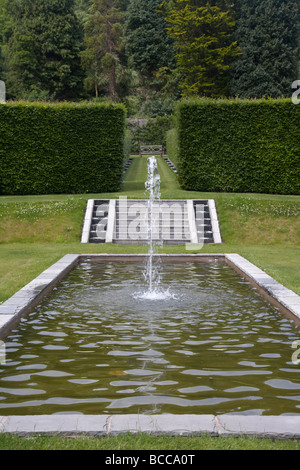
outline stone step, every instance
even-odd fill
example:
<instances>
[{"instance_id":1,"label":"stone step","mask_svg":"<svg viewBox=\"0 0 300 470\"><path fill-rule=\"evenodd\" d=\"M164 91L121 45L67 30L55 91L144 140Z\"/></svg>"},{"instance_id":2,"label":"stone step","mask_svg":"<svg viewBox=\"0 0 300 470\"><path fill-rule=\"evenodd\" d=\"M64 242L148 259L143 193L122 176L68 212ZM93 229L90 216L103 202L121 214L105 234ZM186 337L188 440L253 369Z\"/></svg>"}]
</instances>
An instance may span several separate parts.
<instances>
[{"instance_id":1,"label":"stone step","mask_svg":"<svg viewBox=\"0 0 300 470\"><path fill-rule=\"evenodd\" d=\"M153 213L154 212L159 213L171 213L169 214L178 213L187 213L187 209L183 206L176 206L178 205L163 207L156 205L152 208ZM132 212L140 210L147 213L149 211L148 206L138 205L130 205L123 207L117 207L116 209L116 213Z\"/></svg>"},{"instance_id":2,"label":"stone step","mask_svg":"<svg viewBox=\"0 0 300 470\"><path fill-rule=\"evenodd\" d=\"M96 238L91 238L89 239L89 243L104 243L106 242L105 239L99 238L94 237Z\"/></svg>"},{"instance_id":3,"label":"stone step","mask_svg":"<svg viewBox=\"0 0 300 470\"><path fill-rule=\"evenodd\" d=\"M102 200L98 199L93 201L93 206L91 214L90 228L89 235L89 243L106 243L106 234L108 218L109 208L109 200Z\"/></svg>"},{"instance_id":4,"label":"stone step","mask_svg":"<svg viewBox=\"0 0 300 470\"><path fill-rule=\"evenodd\" d=\"M200 217L204 215L206 216L210 216L209 211L209 209L206 209L202 210L197 210L195 213L196 219L199 215Z\"/></svg>"},{"instance_id":5,"label":"stone step","mask_svg":"<svg viewBox=\"0 0 300 470\"><path fill-rule=\"evenodd\" d=\"M146 239L130 240L126 239L122 239L120 240L116 240L115 243L125 245L146 245L148 246L149 245L149 241ZM177 240L173 240L165 239L167 240L163 240L163 244L168 245L175 245L180 244L184 245L190 241L189 239Z\"/></svg>"},{"instance_id":6,"label":"stone step","mask_svg":"<svg viewBox=\"0 0 300 470\"><path fill-rule=\"evenodd\" d=\"M99 232L99 225L98 224L94 224L92 225L91 226L90 233L93 233L97 231L97 227ZM100 232L104 231L102 232L106 233L107 227L107 225L103 226L101 226L102 230L100 230Z\"/></svg>"},{"instance_id":7,"label":"stone step","mask_svg":"<svg viewBox=\"0 0 300 470\"><path fill-rule=\"evenodd\" d=\"M147 232L148 208L148 200L117 200L111 202L107 200L100 200L93 200L93 206L89 204L91 212L89 226L89 235L85 227L85 232L88 236L88 242L93 243L103 243L106 241L108 224L112 230L111 220L113 222L114 231L112 241L116 243L125 244L149 244L148 238L144 238ZM212 222L210 216L210 207L207 200L198 200L193 202L194 214L194 222L189 221L190 214L189 210L190 202L183 200L176 200L170 199L155 203L153 216L155 225L154 240L158 244L160 238L164 244L184 244L190 241L191 237L190 233L191 223L194 224L194 232L199 243L214 243L214 236ZM115 207L115 213L112 220L109 212L109 207ZM132 238L130 240L130 228L133 229ZM124 235L128 234L128 228L129 232L128 239L124 239ZM111 231L108 236L111 241Z\"/></svg>"},{"instance_id":8,"label":"stone step","mask_svg":"<svg viewBox=\"0 0 300 470\"><path fill-rule=\"evenodd\" d=\"M169 158L165 157L164 159L170 168L176 173L177 173L177 169L175 165L173 163Z\"/></svg>"},{"instance_id":9,"label":"stone step","mask_svg":"<svg viewBox=\"0 0 300 470\"><path fill-rule=\"evenodd\" d=\"M108 215L109 208L108 207L96 206L95 205L93 212L94 215L98 216L102 216L104 214Z\"/></svg>"},{"instance_id":10,"label":"stone step","mask_svg":"<svg viewBox=\"0 0 300 470\"><path fill-rule=\"evenodd\" d=\"M178 227L179 226L188 226L188 220L183 220L177 219L179 220L173 220L171 219L170 221L165 219L163 225L160 220L160 224L163 226L169 225ZM129 225L127 224L136 220L136 217L131 218L131 217L126 218L128 219L117 218L115 222L116 226L120 226ZM142 220L138 220L137 223L140 223L144 225L147 225L147 221ZM158 223L158 220L154 220L155 225L159 224ZM97 223L96 219L95 218L95 223ZM203 224L206 225L210 225L208 224Z\"/></svg>"},{"instance_id":11,"label":"stone step","mask_svg":"<svg viewBox=\"0 0 300 470\"><path fill-rule=\"evenodd\" d=\"M198 230L202 230L207 228L208 229L212 229L212 227L211 223L197 224L196 222L196 229Z\"/></svg>"},{"instance_id":12,"label":"stone step","mask_svg":"<svg viewBox=\"0 0 300 470\"><path fill-rule=\"evenodd\" d=\"M107 218L105 219L104 217L103 219L93 218L91 224L91 229L95 227L96 226L101 223L102 224L107 225Z\"/></svg>"},{"instance_id":13,"label":"stone step","mask_svg":"<svg viewBox=\"0 0 300 470\"><path fill-rule=\"evenodd\" d=\"M104 239L105 241L106 237L106 231L100 231L98 232L94 230L91 230L90 234L90 238L95 238Z\"/></svg>"},{"instance_id":14,"label":"stone step","mask_svg":"<svg viewBox=\"0 0 300 470\"><path fill-rule=\"evenodd\" d=\"M116 216L118 217L123 216L130 217L128 216L134 217L137 215L145 215L145 217L148 213L148 209L146 208L133 208L129 208L126 210L116 210ZM169 211L170 210L159 210L155 208L154 209L151 213L155 216L163 215L172 217L176 216L188 218L188 216L187 211L179 210L181 209ZM206 216L208 219L208 212Z\"/></svg>"}]
</instances>

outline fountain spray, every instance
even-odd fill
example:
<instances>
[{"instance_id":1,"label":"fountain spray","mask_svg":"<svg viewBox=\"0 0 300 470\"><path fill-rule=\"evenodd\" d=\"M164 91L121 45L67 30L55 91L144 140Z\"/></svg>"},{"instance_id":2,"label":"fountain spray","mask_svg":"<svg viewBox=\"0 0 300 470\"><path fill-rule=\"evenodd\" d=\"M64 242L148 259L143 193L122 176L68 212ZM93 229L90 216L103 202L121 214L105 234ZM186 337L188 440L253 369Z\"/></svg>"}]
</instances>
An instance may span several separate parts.
<instances>
[{"instance_id":1,"label":"fountain spray","mask_svg":"<svg viewBox=\"0 0 300 470\"><path fill-rule=\"evenodd\" d=\"M159 242L159 210L158 212L154 209L159 209L160 197L160 176L158 170L156 158L153 156L148 159L148 176L145 185L146 190L149 192L148 207L148 235L149 245L148 260L146 277L149 283L149 294L151 295L154 291L153 287L155 272L153 268L154 240L154 234L158 233L158 240L157 245Z\"/></svg>"}]
</instances>

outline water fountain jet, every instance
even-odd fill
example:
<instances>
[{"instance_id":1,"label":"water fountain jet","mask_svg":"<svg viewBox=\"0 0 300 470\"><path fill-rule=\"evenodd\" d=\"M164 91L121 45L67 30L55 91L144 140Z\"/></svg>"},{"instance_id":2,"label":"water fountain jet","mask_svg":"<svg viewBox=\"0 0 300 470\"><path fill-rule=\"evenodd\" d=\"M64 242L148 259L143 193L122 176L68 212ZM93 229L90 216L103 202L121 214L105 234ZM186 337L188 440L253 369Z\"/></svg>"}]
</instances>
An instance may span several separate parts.
<instances>
[{"instance_id":1,"label":"water fountain jet","mask_svg":"<svg viewBox=\"0 0 300 470\"><path fill-rule=\"evenodd\" d=\"M154 264L154 249L156 245L163 245L160 227L160 219L161 215L160 204L160 176L158 170L157 162L156 158L153 156L148 158L147 163L148 171L147 179L145 183L145 188L149 195L147 209L147 229L149 245L147 265L144 276L148 286L147 290L145 292L137 294L136 298L147 300L164 300L174 298L174 294L170 293L169 289L165 290L159 288L160 283L159 260L156 256L156 267Z\"/></svg>"}]
</instances>

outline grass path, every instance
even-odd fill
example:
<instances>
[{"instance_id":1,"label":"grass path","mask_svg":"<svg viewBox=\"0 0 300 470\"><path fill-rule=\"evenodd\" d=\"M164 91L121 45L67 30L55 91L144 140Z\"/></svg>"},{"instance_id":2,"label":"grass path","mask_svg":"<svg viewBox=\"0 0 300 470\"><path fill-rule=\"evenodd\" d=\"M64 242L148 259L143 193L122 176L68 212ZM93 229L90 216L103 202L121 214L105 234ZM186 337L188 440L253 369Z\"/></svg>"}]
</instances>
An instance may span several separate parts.
<instances>
[{"instance_id":1,"label":"grass path","mask_svg":"<svg viewBox=\"0 0 300 470\"><path fill-rule=\"evenodd\" d=\"M147 157L135 157L132 162L125 176L124 182L121 189L121 194L126 194L128 198L146 198L147 194L145 191L145 184L147 177ZM162 158L157 158L158 168L161 181L161 199L175 198L178 199L183 197L183 195L175 174L168 166Z\"/></svg>"}]
</instances>

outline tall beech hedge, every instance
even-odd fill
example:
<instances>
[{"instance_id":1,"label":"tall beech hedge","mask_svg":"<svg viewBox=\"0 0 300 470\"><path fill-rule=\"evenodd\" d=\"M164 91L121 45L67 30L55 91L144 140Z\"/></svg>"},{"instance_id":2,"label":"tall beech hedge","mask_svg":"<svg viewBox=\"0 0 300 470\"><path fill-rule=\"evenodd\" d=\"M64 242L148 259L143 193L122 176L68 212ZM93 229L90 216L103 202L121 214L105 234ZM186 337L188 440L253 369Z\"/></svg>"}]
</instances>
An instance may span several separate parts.
<instances>
[{"instance_id":1,"label":"tall beech hedge","mask_svg":"<svg viewBox=\"0 0 300 470\"><path fill-rule=\"evenodd\" d=\"M193 101L182 101L177 107L177 117L179 148L179 179L182 187L189 190L208 191L272 193L283 194L300 194L300 105L295 105L289 99L279 100L214 100L200 99Z\"/></svg>"},{"instance_id":2,"label":"tall beech hedge","mask_svg":"<svg viewBox=\"0 0 300 470\"><path fill-rule=\"evenodd\" d=\"M122 106L111 104L84 104L62 103L55 104L18 102L0 105L0 193L9 195L102 192L118 191L122 180L123 166L123 154L125 119L125 110Z\"/></svg>"}]
</instances>

